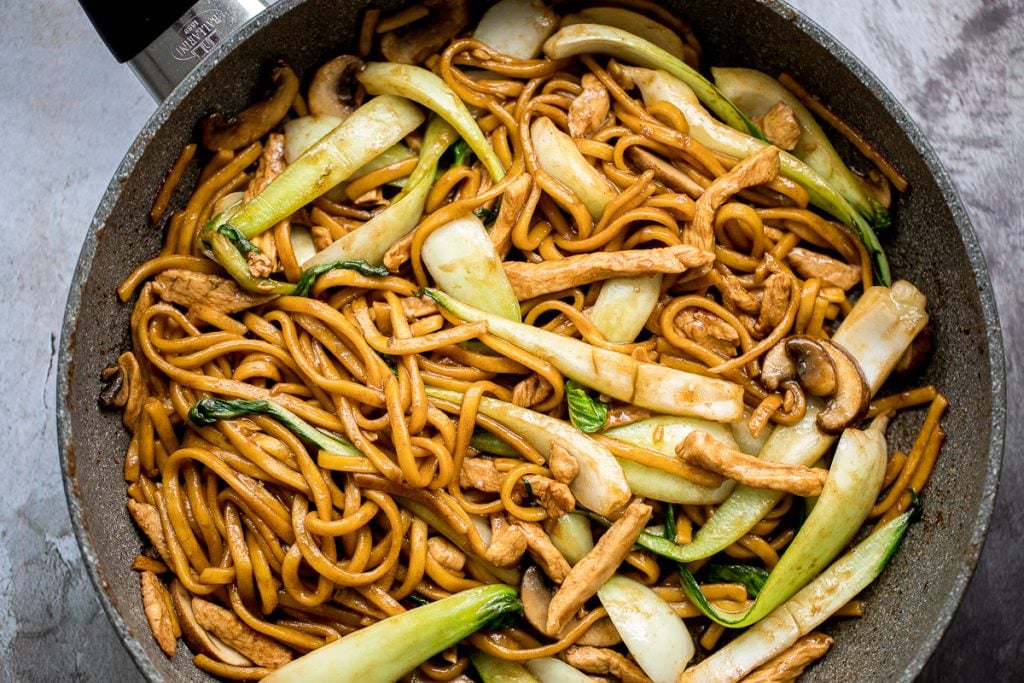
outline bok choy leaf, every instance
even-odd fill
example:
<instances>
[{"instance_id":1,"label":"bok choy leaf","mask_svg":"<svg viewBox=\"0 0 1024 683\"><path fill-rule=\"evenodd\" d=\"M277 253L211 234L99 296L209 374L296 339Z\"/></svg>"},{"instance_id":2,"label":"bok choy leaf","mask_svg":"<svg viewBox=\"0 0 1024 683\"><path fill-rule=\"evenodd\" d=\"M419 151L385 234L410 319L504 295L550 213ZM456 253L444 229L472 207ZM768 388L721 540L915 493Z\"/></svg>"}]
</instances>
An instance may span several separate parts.
<instances>
[{"instance_id":1,"label":"bok choy leaf","mask_svg":"<svg viewBox=\"0 0 1024 683\"><path fill-rule=\"evenodd\" d=\"M608 405L601 401L592 397L583 386L572 380L567 380L565 387L565 391L571 423L578 429L586 433L593 433L602 429L607 419Z\"/></svg>"}]
</instances>

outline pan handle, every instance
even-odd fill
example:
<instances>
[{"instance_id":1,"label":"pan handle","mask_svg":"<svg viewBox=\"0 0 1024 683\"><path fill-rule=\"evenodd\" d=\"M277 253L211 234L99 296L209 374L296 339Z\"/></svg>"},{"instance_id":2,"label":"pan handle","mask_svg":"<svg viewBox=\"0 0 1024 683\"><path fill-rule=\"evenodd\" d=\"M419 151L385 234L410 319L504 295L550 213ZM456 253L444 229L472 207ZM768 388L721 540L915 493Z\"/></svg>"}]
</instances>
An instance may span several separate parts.
<instances>
[{"instance_id":1,"label":"pan handle","mask_svg":"<svg viewBox=\"0 0 1024 683\"><path fill-rule=\"evenodd\" d=\"M258 14L274 0L171 0L148 1L129 0L78 0L94 26L118 61L127 62L155 99L162 101L213 48L239 27Z\"/></svg>"}]
</instances>

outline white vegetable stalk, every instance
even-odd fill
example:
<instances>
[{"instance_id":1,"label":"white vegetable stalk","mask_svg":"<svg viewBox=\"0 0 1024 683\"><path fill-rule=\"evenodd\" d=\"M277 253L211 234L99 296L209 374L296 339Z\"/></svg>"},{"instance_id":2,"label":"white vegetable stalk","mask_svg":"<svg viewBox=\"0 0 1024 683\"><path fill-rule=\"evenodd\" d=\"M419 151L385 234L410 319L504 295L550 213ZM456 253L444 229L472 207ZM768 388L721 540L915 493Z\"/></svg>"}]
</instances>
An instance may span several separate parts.
<instances>
[{"instance_id":1,"label":"white vegetable stalk","mask_svg":"<svg viewBox=\"0 0 1024 683\"><path fill-rule=\"evenodd\" d=\"M646 674L656 683L675 683L694 654L695 648L691 635L680 617L676 615L671 606L646 586L632 579L617 574L609 579L598 591L598 596L608 615L629 651Z\"/></svg>"},{"instance_id":2,"label":"white vegetable stalk","mask_svg":"<svg viewBox=\"0 0 1024 683\"><path fill-rule=\"evenodd\" d=\"M531 138L540 167L571 190L581 201L595 221L599 220L608 205L619 192L605 177L589 164L570 136L559 130L551 120L540 116L531 123ZM662 279L660 275L606 279L588 316L604 337L610 342L627 343L634 341L646 323L657 302Z\"/></svg>"},{"instance_id":3,"label":"white vegetable stalk","mask_svg":"<svg viewBox=\"0 0 1024 683\"><path fill-rule=\"evenodd\" d=\"M681 38L672 30L662 24L636 12L616 7L589 7L564 17L561 23L562 27L578 24L598 24L623 30L661 48L682 62L685 57L685 49Z\"/></svg>"},{"instance_id":4,"label":"white vegetable stalk","mask_svg":"<svg viewBox=\"0 0 1024 683\"><path fill-rule=\"evenodd\" d=\"M576 460L580 468L579 472L569 488L581 505L602 515L610 515L621 509L629 501L631 494L619 464L607 449L569 424L550 416L495 399L483 397L479 406L479 412L499 422L513 430L529 442L545 458L550 457L552 447L557 444L566 449ZM430 396L460 405L464 396L460 393L428 386L426 390Z\"/></svg>"},{"instance_id":5,"label":"white vegetable stalk","mask_svg":"<svg viewBox=\"0 0 1024 683\"><path fill-rule=\"evenodd\" d=\"M910 514L905 513L877 529L856 547L834 563L816 579L730 643L681 675L678 683L727 683L738 680L756 668L783 652L823 622L870 584L881 572L899 546L909 524Z\"/></svg>"},{"instance_id":6,"label":"white vegetable stalk","mask_svg":"<svg viewBox=\"0 0 1024 683\"><path fill-rule=\"evenodd\" d=\"M556 519L549 534L554 545L562 554L570 565L574 565L593 549L594 543L589 519L581 513L569 513Z\"/></svg>"},{"instance_id":7,"label":"white vegetable stalk","mask_svg":"<svg viewBox=\"0 0 1024 683\"><path fill-rule=\"evenodd\" d=\"M542 683L591 683L592 679L585 674L563 661L552 657L545 657L529 660L525 664L526 668Z\"/></svg>"},{"instance_id":8,"label":"white vegetable stalk","mask_svg":"<svg viewBox=\"0 0 1024 683\"><path fill-rule=\"evenodd\" d=\"M304 269L320 264L346 260L364 260L373 265L380 265L387 251L392 245L414 229L421 218L428 194L434 182L434 177L438 162L443 153L458 137L457 131L441 118L435 117L430 123L425 134L419 160L404 189L389 206L362 225L335 241L325 249L303 263Z\"/></svg>"},{"instance_id":9,"label":"white vegetable stalk","mask_svg":"<svg viewBox=\"0 0 1024 683\"><path fill-rule=\"evenodd\" d=\"M422 124L424 117L422 111L407 99L393 96L381 96L373 99L354 111L352 115L317 142L246 204L231 212L222 220L240 231L247 238L255 237L339 183L349 178L353 173Z\"/></svg>"},{"instance_id":10,"label":"white vegetable stalk","mask_svg":"<svg viewBox=\"0 0 1024 683\"><path fill-rule=\"evenodd\" d=\"M475 649L468 655L483 683L540 683L530 670L518 662L501 659Z\"/></svg>"},{"instance_id":11,"label":"white vegetable stalk","mask_svg":"<svg viewBox=\"0 0 1024 683\"><path fill-rule=\"evenodd\" d=\"M519 302L502 265L502 260L481 220L472 213L448 223L431 233L422 244L422 260L438 286L447 293L478 308L518 323L521 317Z\"/></svg>"},{"instance_id":12,"label":"white vegetable stalk","mask_svg":"<svg viewBox=\"0 0 1024 683\"><path fill-rule=\"evenodd\" d=\"M557 14L550 9L540 0L501 0L486 11L474 31L473 37L499 53L520 59L533 59L539 56L544 42L557 28L559 19Z\"/></svg>"},{"instance_id":13,"label":"white vegetable stalk","mask_svg":"<svg viewBox=\"0 0 1024 683\"><path fill-rule=\"evenodd\" d=\"M462 137L481 161L496 182L505 176L505 170L502 163L465 105L442 79L426 69L406 64L375 62L367 64L357 77L370 94L390 94L408 98L430 109L449 122Z\"/></svg>"},{"instance_id":14,"label":"white vegetable stalk","mask_svg":"<svg viewBox=\"0 0 1024 683\"><path fill-rule=\"evenodd\" d=\"M675 447L696 429L704 430L730 448L738 448L727 425L698 418L670 416L657 416L608 430L604 434L609 437L621 440L662 454L673 459L677 458ZM637 495L669 503L703 505L721 503L736 486L735 480L727 479L717 487L700 485L673 474L622 458L618 458L630 488Z\"/></svg>"},{"instance_id":15,"label":"white vegetable stalk","mask_svg":"<svg viewBox=\"0 0 1024 683\"><path fill-rule=\"evenodd\" d=\"M460 319L471 322L487 320L489 332L551 363L565 376L611 397L662 413L678 415L691 415L721 422L732 422L743 415L742 387L724 380L710 378L650 363L640 362L628 355L596 347L579 340L520 323L513 322L466 304L440 291L427 289L426 293Z\"/></svg>"}]
</instances>

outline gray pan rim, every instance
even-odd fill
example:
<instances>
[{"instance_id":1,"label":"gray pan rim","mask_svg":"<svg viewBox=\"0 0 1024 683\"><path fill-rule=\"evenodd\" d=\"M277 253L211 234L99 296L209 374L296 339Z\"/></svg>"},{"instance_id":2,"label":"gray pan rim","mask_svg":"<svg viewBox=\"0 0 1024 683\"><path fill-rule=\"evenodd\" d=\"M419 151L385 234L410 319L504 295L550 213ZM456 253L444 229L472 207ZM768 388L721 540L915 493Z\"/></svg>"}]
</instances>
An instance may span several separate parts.
<instances>
[{"instance_id":1,"label":"gray pan rim","mask_svg":"<svg viewBox=\"0 0 1024 683\"><path fill-rule=\"evenodd\" d=\"M872 90L879 102L903 130L931 172L953 216L978 286L978 294L986 329L986 340L989 350L989 374L993 393L992 424L985 480L968 547L939 617L922 636L916 653L902 674L901 681L912 681L924 667L959 607L980 555L993 510L1003 453L1006 415L1004 352L997 308L984 256L968 215L945 168L911 116L879 79L851 52L823 28L781 0L757 0L819 43ZM68 403L70 385L69 370L81 301L81 287L90 271L98 242L98 231L105 224L121 190L122 180L130 177L140 155L182 101L228 53L263 28L300 5L304 0L284 0L277 2L225 40L168 97L146 123L116 171L98 207L85 238L70 287L63 322L57 382L57 421L62 477L72 525L87 572L103 608L140 672L149 682L160 683L164 681L137 640L130 632L106 591L97 556L86 531L82 505L77 496L70 448L73 441Z\"/></svg>"}]
</instances>

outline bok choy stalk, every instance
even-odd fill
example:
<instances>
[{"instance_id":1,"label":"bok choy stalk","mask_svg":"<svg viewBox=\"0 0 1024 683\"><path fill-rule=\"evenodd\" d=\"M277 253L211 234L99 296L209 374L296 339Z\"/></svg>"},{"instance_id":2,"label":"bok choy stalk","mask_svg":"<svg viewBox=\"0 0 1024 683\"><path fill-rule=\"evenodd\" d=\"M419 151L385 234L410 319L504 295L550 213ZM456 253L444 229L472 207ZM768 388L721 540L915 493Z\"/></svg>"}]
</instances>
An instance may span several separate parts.
<instances>
[{"instance_id":1,"label":"bok choy stalk","mask_svg":"<svg viewBox=\"0 0 1024 683\"><path fill-rule=\"evenodd\" d=\"M264 414L275 418L302 439L329 453L350 456L363 456L363 453L346 440L318 429L282 406L270 400L224 399L207 398L197 401L188 412L189 421L198 426L208 426L219 420L233 419L256 414Z\"/></svg>"},{"instance_id":2,"label":"bok choy stalk","mask_svg":"<svg viewBox=\"0 0 1024 683\"><path fill-rule=\"evenodd\" d=\"M701 105L694 91L685 83L664 71L627 67L623 69L632 78L640 89L646 105L661 101L668 102L680 110L689 125L689 134L700 143L715 151L742 159L758 151L768 143L722 124L711 117ZM871 257L880 283L887 286L892 282L885 254L869 223L844 197L806 163L786 152L780 152L780 173L805 188L812 204L830 213L855 231Z\"/></svg>"},{"instance_id":3,"label":"bok choy stalk","mask_svg":"<svg viewBox=\"0 0 1024 683\"><path fill-rule=\"evenodd\" d=\"M523 665L542 683L591 683L591 678L565 662L553 657L543 657L529 660Z\"/></svg>"},{"instance_id":4,"label":"bok choy stalk","mask_svg":"<svg viewBox=\"0 0 1024 683\"><path fill-rule=\"evenodd\" d=\"M631 493L618 463L607 449L569 424L550 416L485 396L480 402L479 412L499 422L524 438L544 457L549 457L553 446L557 443L575 458L580 468L578 474L569 487L580 504L603 515L608 515L622 508L630 499ZM463 397L461 393L428 386L425 390L429 396L461 405Z\"/></svg>"},{"instance_id":5,"label":"bok choy stalk","mask_svg":"<svg viewBox=\"0 0 1024 683\"><path fill-rule=\"evenodd\" d=\"M357 77L370 94L400 96L415 101L439 115L454 127L481 161L496 182L505 176L505 170L502 163L463 102L440 77L423 68L411 65L386 62L374 62L367 64Z\"/></svg>"},{"instance_id":6,"label":"bok choy stalk","mask_svg":"<svg viewBox=\"0 0 1024 683\"><path fill-rule=\"evenodd\" d=\"M699 429L706 431L719 441L731 448L738 448L727 425L698 418L670 416L657 416L607 430L604 435L660 453L669 458L677 458L675 447L693 431ZM704 505L721 503L737 485L734 480L726 479L717 487L705 486L664 471L622 458L618 458L628 483L634 494L669 503Z\"/></svg>"},{"instance_id":7,"label":"bok choy stalk","mask_svg":"<svg viewBox=\"0 0 1024 683\"><path fill-rule=\"evenodd\" d=\"M358 169L421 125L424 119L422 111L407 99L386 95L371 100L356 110L338 126L316 143L272 181L250 201L214 220L205 230L210 230L218 224L227 224L249 239L260 234L349 177Z\"/></svg>"},{"instance_id":8,"label":"bok choy stalk","mask_svg":"<svg viewBox=\"0 0 1024 683\"><path fill-rule=\"evenodd\" d=\"M502 260L481 220L472 213L451 221L432 232L424 241L422 249L422 259L434 280L444 291L478 308L518 323L521 317L519 302L502 265Z\"/></svg>"},{"instance_id":9,"label":"bok choy stalk","mask_svg":"<svg viewBox=\"0 0 1024 683\"><path fill-rule=\"evenodd\" d=\"M523 611L515 589L504 584L491 584L463 591L449 597L384 619L313 651L276 670L262 680L266 683L392 683L426 660L480 629L503 625Z\"/></svg>"},{"instance_id":10,"label":"bok choy stalk","mask_svg":"<svg viewBox=\"0 0 1024 683\"><path fill-rule=\"evenodd\" d=\"M372 264L379 265L388 249L416 227L422 215L427 196L434 182L434 176L441 156L458 138L457 132L442 118L434 116L428 125L421 148L419 160L402 191L394 198L389 206L362 225L332 243L303 265L307 267L340 260L363 259Z\"/></svg>"},{"instance_id":11,"label":"bok choy stalk","mask_svg":"<svg viewBox=\"0 0 1024 683\"><path fill-rule=\"evenodd\" d=\"M757 667L783 652L833 614L870 584L881 572L898 549L910 522L911 513L905 513L873 531L867 538L833 564L812 582L724 647L684 673L678 683L722 683L738 680Z\"/></svg>"},{"instance_id":12,"label":"bok choy stalk","mask_svg":"<svg viewBox=\"0 0 1024 683\"><path fill-rule=\"evenodd\" d=\"M499 53L519 59L535 59L540 53L544 42L558 26L558 15L546 6L542 0L501 0L488 9L481 18L474 31L473 37Z\"/></svg>"},{"instance_id":13,"label":"bok choy stalk","mask_svg":"<svg viewBox=\"0 0 1024 683\"><path fill-rule=\"evenodd\" d=\"M890 218L886 209L865 193L862 183L845 164L814 117L799 99L774 78L758 70L742 68L711 68L716 86L749 117L761 116L781 101L792 110L800 126L800 136L792 154L806 163L834 188L862 215L878 230L889 226Z\"/></svg>"},{"instance_id":14,"label":"bok choy stalk","mask_svg":"<svg viewBox=\"0 0 1024 683\"><path fill-rule=\"evenodd\" d=\"M674 611L671 606L649 588L639 582L617 574L606 581L597 592L600 601L627 648L643 671L656 683L675 683L696 651L692 637L683 621Z\"/></svg>"},{"instance_id":15,"label":"bok choy stalk","mask_svg":"<svg viewBox=\"0 0 1024 683\"><path fill-rule=\"evenodd\" d=\"M532 326L507 320L464 303L439 290L425 289L425 293L458 318L468 322L487 321L490 333L550 362L565 376L611 397L659 412L680 415L693 415L721 422L730 422L742 416L742 387L727 381L710 378L651 363L640 362L628 355L596 347L579 340L552 333Z\"/></svg>"},{"instance_id":16,"label":"bok choy stalk","mask_svg":"<svg viewBox=\"0 0 1024 683\"><path fill-rule=\"evenodd\" d=\"M684 82L695 92L701 101L726 123L737 130L745 131L754 136L761 137L761 133L756 126L705 77L678 58L661 48L633 34L618 28L597 24L578 24L563 27L544 43L544 53L553 60L586 53L606 54L629 62L651 68L662 69Z\"/></svg>"},{"instance_id":17,"label":"bok choy stalk","mask_svg":"<svg viewBox=\"0 0 1024 683\"><path fill-rule=\"evenodd\" d=\"M310 115L293 119L284 124L284 143L285 159L288 164L292 163L323 137L328 134L344 120L339 117L327 114ZM405 144L398 142L385 150L351 174L348 180L354 180L382 167L408 159L415 155ZM387 183L394 186L404 186L406 179L401 178Z\"/></svg>"},{"instance_id":18,"label":"bok choy stalk","mask_svg":"<svg viewBox=\"0 0 1024 683\"><path fill-rule=\"evenodd\" d=\"M562 27L578 24L594 24L617 28L659 47L680 60L684 60L686 49L678 34L664 25L639 13L619 7L588 7L564 17L561 23Z\"/></svg>"},{"instance_id":19,"label":"bok choy stalk","mask_svg":"<svg viewBox=\"0 0 1024 683\"><path fill-rule=\"evenodd\" d=\"M539 679L523 665L517 662L499 658L478 650L472 650L469 656L472 663L483 683L540 683Z\"/></svg>"},{"instance_id":20,"label":"bok choy stalk","mask_svg":"<svg viewBox=\"0 0 1024 683\"><path fill-rule=\"evenodd\" d=\"M828 478L816 505L769 575L753 604L742 612L728 613L718 610L706 599L695 579L683 564L679 565L682 588L688 599L715 622L728 627L741 628L755 623L809 582L840 553L852 539L865 520L880 492L887 462L884 431L888 418L876 418L869 430L847 429L840 439Z\"/></svg>"},{"instance_id":21,"label":"bok choy stalk","mask_svg":"<svg viewBox=\"0 0 1024 683\"><path fill-rule=\"evenodd\" d=\"M872 394L878 390L907 348L928 321L925 296L907 281L898 281L890 288L875 286L865 292L835 334L833 341L843 347L857 360ZM671 556L682 563L708 557L730 545L745 534L777 504L783 494L775 491L738 486L697 533L690 544L673 548ZM776 427L760 454L761 459L790 464L809 466L824 454L836 438L819 430L815 418L824 406L819 399L808 397L805 417L793 425Z\"/></svg>"},{"instance_id":22,"label":"bok choy stalk","mask_svg":"<svg viewBox=\"0 0 1024 683\"><path fill-rule=\"evenodd\" d=\"M540 167L571 190L581 201L595 221L599 220L608 205L618 194L618 190L586 160L570 136L559 130L551 120L545 117L538 117L531 125L531 138ZM631 343L644 327L658 300L662 278L660 274L620 278L612 278L605 281L591 311L587 315L608 342Z\"/></svg>"}]
</instances>

